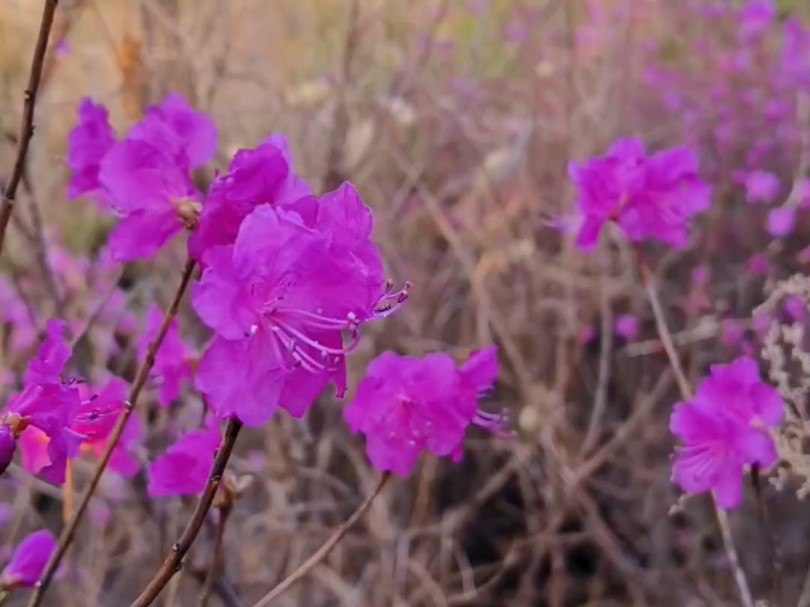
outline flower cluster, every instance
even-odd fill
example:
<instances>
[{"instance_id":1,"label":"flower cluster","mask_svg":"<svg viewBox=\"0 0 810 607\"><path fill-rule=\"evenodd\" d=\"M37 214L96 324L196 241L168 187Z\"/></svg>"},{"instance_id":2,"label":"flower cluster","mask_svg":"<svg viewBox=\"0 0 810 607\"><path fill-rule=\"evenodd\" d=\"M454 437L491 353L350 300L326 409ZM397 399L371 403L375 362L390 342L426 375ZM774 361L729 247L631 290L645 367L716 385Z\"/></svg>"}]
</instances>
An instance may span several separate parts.
<instances>
[{"instance_id":1,"label":"flower cluster","mask_svg":"<svg viewBox=\"0 0 810 607\"><path fill-rule=\"evenodd\" d=\"M670 420L670 430L684 442L678 451L673 470L673 479L686 491L692 493L714 491L718 504L725 508L732 508L740 503L742 495L742 475L746 466L755 465L767 467L775 463L777 455L773 440L767 430L779 425L784 413L783 402L777 390L761 381L757 364L750 358L742 357L727 365L713 365L709 376L701 383L692 399L676 405Z\"/></svg>"}]
</instances>

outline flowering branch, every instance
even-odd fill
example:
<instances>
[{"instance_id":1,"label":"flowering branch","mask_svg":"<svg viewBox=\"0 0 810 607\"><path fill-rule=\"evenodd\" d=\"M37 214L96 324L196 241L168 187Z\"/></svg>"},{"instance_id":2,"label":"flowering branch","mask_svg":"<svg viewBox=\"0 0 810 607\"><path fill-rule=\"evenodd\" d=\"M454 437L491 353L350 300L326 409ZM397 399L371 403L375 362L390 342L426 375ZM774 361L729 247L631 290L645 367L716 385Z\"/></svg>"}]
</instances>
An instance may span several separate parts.
<instances>
[{"instance_id":1,"label":"flowering branch","mask_svg":"<svg viewBox=\"0 0 810 607\"><path fill-rule=\"evenodd\" d=\"M123 409L110 435L103 453L91 481L70 521L63 530L60 536L57 548L50 558L27 607L38 607L41 603L53 576L73 539L77 528L97 487L115 448L129 419L154 365L156 356L172 321L177 314L180 303L191 279L195 264L190 258L186 263L179 285L170 306L166 312L158 334L152 343L133 383L130 393Z\"/></svg>"},{"instance_id":2,"label":"flowering branch","mask_svg":"<svg viewBox=\"0 0 810 607\"><path fill-rule=\"evenodd\" d=\"M279 583L257 602L252 607L267 607L296 583L307 575L311 570L325 559L331 551L368 510L377 496L381 491L390 477L390 473L385 472L381 477L371 493L346 521L339 526L321 547L292 573Z\"/></svg>"},{"instance_id":3,"label":"flowering branch","mask_svg":"<svg viewBox=\"0 0 810 607\"><path fill-rule=\"evenodd\" d=\"M183 559L193 543L201 528L219 487L221 479L239 433L243 425L237 418L231 418L227 425L212 466L206 486L198 500L193 513L181 535L172 546L169 554L162 565L147 586L131 605L131 607L145 607L151 605L169 581L181 568Z\"/></svg>"},{"instance_id":4,"label":"flowering branch","mask_svg":"<svg viewBox=\"0 0 810 607\"><path fill-rule=\"evenodd\" d=\"M650 268L645 262L641 254L640 248L636 247L636 251L640 274L651 305L656 324L657 331L674 373L683 399L688 402L692 397L692 390L674 346L672 336L667 324ZM718 506L716 496L712 492L712 503L722 535L726 552L740 596L741 602L744 607L754 607L755 604L735 547L727 513Z\"/></svg>"},{"instance_id":5,"label":"flowering branch","mask_svg":"<svg viewBox=\"0 0 810 607\"><path fill-rule=\"evenodd\" d=\"M6 232L10 219L18 187L23 177L25 164L30 143L34 133L34 126L33 122L36 99L41 79L47 48L58 0L45 0L39 31L31 66L28 83L25 93L25 100L19 138L18 136L16 155L11 175L3 193L0 205L0 253L3 246Z\"/></svg>"}]
</instances>

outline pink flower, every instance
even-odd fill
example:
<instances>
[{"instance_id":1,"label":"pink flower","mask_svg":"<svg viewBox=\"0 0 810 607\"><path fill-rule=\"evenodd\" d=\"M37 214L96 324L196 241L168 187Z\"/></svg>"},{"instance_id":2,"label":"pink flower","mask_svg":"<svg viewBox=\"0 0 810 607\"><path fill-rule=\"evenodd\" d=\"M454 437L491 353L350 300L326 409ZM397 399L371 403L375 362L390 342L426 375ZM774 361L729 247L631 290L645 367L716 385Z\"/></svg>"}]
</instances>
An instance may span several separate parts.
<instances>
[{"instance_id":1,"label":"pink flower","mask_svg":"<svg viewBox=\"0 0 810 607\"><path fill-rule=\"evenodd\" d=\"M771 269L771 264L766 253L758 253L750 256L746 261L745 267L747 272L753 275L759 275L764 276L768 275Z\"/></svg>"},{"instance_id":2,"label":"pink flower","mask_svg":"<svg viewBox=\"0 0 810 607\"><path fill-rule=\"evenodd\" d=\"M66 458L76 453L80 437L71 430L70 426L80 402L78 390L74 382L64 382L59 378L70 355L70 349L63 337L65 321L49 320L47 327L47 336L36 355L30 362L24 378L24 386L22 392L10 396L6 409L0 418L3 424L9 427L13 437L22 439L23 464L30 472L39 474L46 480L53 483L64 483ZM34 438L40 444L47 439L43 457L25 457L26 445L30 445Z\"/></svg>"},{"instance_id":3,"label":"pink flower","mask_svg":"<svg viewBox=\"0 0 810 607\"><path fill-rule=\"evenodd\" d=\"M738 320L734 319L724 319L721 324L721 328L720 341L727 346L735 346L741 342L745 334L745 330Z\"/></svg>"},{"instance_id":4,"label":"pink flower","mask_svg":"<svg viewBox=\"0 0 810 607\"><path fill-rule=\"evenodd\" d=\"M95 389L82 383L80 391L84 393L84 398L72 423L72 430L82 437L81 450L100 457L106 448L108 438L124 408L127 395L127 383L123 380L114 376L102 389ZM141 443L142 428L140 420L134 412L129 418L109 461L108 468L126 477L133 477L140 468L140 463L134 452Z\"/></svg>"},{"instance_id":5,"label":"pink flower","mask_svg":"<svg viewBox=\"0 0 810 607\"><path fill-rule=\"evenodd\" d=\"M206 255L207 265L199 283L193 287L192 300L196 312L215 333L215 339L202 358L197 375L197 387L205 393L214 412L223 418L235 416L248 425L262 425L279 405L300 418L329 382L334 384L340 397L346 390L345 356L359 341L359 329L362 323L389 315L405 300L407 292L394 293L384 284L380 253L370 239L374 218L352 186L345 185L316 203L308 226L301 215L266 205L258 206L242 223L234 244L211 248ZM352 341L344 346L343 331L348 332Z\"/></svg>"},{"instance_id":6,"label":"pink flower","mask_svg":"<svg viewBox=\"0 0 810 607\"><path fill-rule=\"evenodd\" d=\"M471 354L465 364L458 368L450 356L443 353L434 353L420 359L386 352L372 361L363 380L359 384L355 398L344 410L344 416L352 432L365 434L367 454L373 466L380 470L394 472L401 476L409 476L421 452L428 451L438 456L451 456L456 463L462 457L462 443L467 427L472 424L495 430L501 428L502 416L485 413L478 408L477 401L480 395L492 388L498 373L497 352L493 345Z\"/></svg>"},{"instance_id":7,"label":"pink flower","mask_svg":"<svg viewBox=\"0 0 810 607\"><path fill-rule=\"evenodd\" d=\"M176 317L171 323L161 346L158 351L150 377L156 386L159 386L159 403L163 406L168 406L179 397L182 384L187 381L191 381L193 377L195 353L181 340L178 323ZM138 342L139 359L144 360L150 344L155 339L163 321L163 314L157 306L152 305L147 313L147 327Z\"/></svg>"},{"instance_id":8,"label":"pink flower","mask_svg":"<svg viewBox=\"0 0 810 607\"><path fill-rule=\"evenodd\" d=\"M9 425L4 424L0 426L0 476L4 472L13 459L16 450L17 442Z\"/></svg>"},{"instance_id":9,"label":"pink flower","mask_svg":"<svg viewBox=\"0 0 810 607\"><path fill-rule=\"evenodd\" d=\"M615 333L619 336L629 341L635 340L639 332L639 321L637 316L630 314L625 314L617 317L615 323Z\"/></svg>"},{"instance_id":10,"label":"pink flower","mask_svg":"<svg viewBox=\"0 0 810 607\"><path fill-rule=\"evenodd\" d=\"M213 153L216 142L216 129L210 118L189 108L185 101L177 95L169 95L161 106L149 109L144 119L132 127L126 139L114 145L101 162L99 180L114 208L122 219L108 238L111 252L116 261L129 261L136 258L149 258L173 236L185 227L191 227L196 224L201 196L191 181L190 171L207 160Z\"/></svg>"},{"instance_id":11,"label":"pink flower","mask_svg":"<svg viewBox=\"0 0 810 607\"><path fill-rule=\"evenodd\" d=\"M779 180L777 176L770 172L762 170L756 170L748 172L745 176L743 184L746 191L746 200L750 203L769 203L774 201L779 194L781 188Z\"/></svg>"},{"instance_id":12,"label":"pink flower","mask_svg":"<svg viewBox=\"0 0 810 607\"><path fill-rule=\"evenodd\" d=\"M227 173L215 179L203 206L197 227L189 239L189 251L196 260L203 262L204 252L215 246L232 244L235 240L242 220L257 206L267 204L285 208L294 208L300 213L305 212L302 205L295 206L296 201L312 195L308 184L294 174L287 141L282 135L273 134L255 149L241 149L233 156ZM315 201L311 199L307 202L311 210L315 209Z\"/></svg>"},{"instance_id":13,"label":"pink flower","mask_svg":"<svg viewBox=\"0 0 810 607\"><path fill-rule=\"evenodd\" d=\"M56 547L56 541L53 535L47 530L40 530L27 536L16 548L10 561L0 574L0 589L10 589L18 587L32 587L36 584L46 565Z\"/></svg>"},{"instance_id":14,"label":"pink flower","mask_svg":"<svg viewBox=\"0 0 810 607\"><path fill-rule=\"evenodd\" d=\"M591 250L595 247L604 222L615 221L633 243L654 239L679 249L687 244L689 219L694 215L707 209L710 203L710 188L697 175L697 156L688 148L675 148L647 156L642 142L637 139L619 139L610 147L606 156L593 158L583 163L570 163L569 175L579 191L578 206L583 219L577 238L577 245L585 250Z\"/></svg>"},{"instance_id":15,"label":"pink flower","mask_svg":"<svg viewBox=\"0 0 810 607\"><path fill-rule=\"evenodd\" d=\"M101 161L114 145L116 140L115 134L108 120L108 112L103 105L94 103L91 98L84 98L78 107L79 123L70 133L68 141L67 164L72 173L68 186L67 195L70 200L83 195L92 195L102 207L107 207L109 203L102 190L99 178Z\"/></svg>"},{"instance_id":16,"label":"pink flower","mask_svg":"<svg viewBox=\"0 0 810 607\"><path fill-rule=\"evenodd\" d=\"M166 452L151 464L149 474L148 494L153 497L176 495L191 495L200 493L205 487L213 460L220 443L220 430L214 418L209 415L205 428L190 431L179 438Z\"/></svg>"},{"instance_id":17,"label":"pink flower","mask_svg":"<svg viewBox=\"0 0 810 607\"><path fill-rule=\"evenodd\" d=\"M787 236L794 231L796 220L796 211L794 207L788 206L783 206L770 210L768 215L767 228L771 236L778 238Z\"/></svg>"},{"instance_id":18,"label":"pink flower","mask_svg":"<svg viewBox=\"0 0 810 607\"><path fill-rule=\"evenodd\" d=\"M740 503L742 495L742 475L746 466L756 464L766 467L775 463L777 456L773 441L766 430L779 424L783 416L783 403L777 391L760 380L759 370L755 360L742 356L729 365L712 365L709 377L703 380L692 400L676 404L670 420L670 430L683 441L673 467L673 479L688 493L714 491L719 505L724 508L733 508Z\"/></svg>"},{"instance_id":19,"label":"pink flower","mask_svg":"<svg viewBox=\"0 0 810 607\"><path fill-rule=\"evenodd\" d=\"M770 0L749 0L740 10L738 14L740 28L739 33L742 40L748 42L760 37L771 25L776 14L776 10L773 4Z\"/></svg>"}]
</instances>

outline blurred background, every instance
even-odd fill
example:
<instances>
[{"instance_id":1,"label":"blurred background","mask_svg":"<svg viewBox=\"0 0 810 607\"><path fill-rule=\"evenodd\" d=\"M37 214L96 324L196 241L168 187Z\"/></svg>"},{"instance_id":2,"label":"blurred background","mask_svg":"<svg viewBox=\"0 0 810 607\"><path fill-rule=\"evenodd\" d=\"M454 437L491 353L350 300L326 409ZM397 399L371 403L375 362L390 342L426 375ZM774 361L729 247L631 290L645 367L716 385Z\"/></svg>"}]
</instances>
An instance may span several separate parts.
<instances>
[{"instance_id":1,"label":"blurred background","mask_svg":"<svg viewBox=\"0 0 810 607\"><path fill-rule=\"evenodd\" d=\"M61 315L85 330L78 345L86 377L115 373L131 381L146 309L153 301L165 307L183 264L183 243L177 242L154 260L116 268L102 253L111 221L86 200L66 200L65 143L80 99L88 95L107 105L119 134L169 92L180 92L220 125L220 154L203 182L225 167L232 153L279 131L289 138L297 170L320 192L352 180L376 214L375 234L394 282L415 284L403 311L368 331L350 362L354 385L371 357L387 349L414 355L445 349L461 360L470 350L494 341L500 348L501 376L486 409L508 411L514 440L472 432L461 465L424 456L411 478L392 481L364 520L308 578L277 601L278 605L383 607L508 606L521 607L738 605L711 507L704 497L683 501L669 480L673 442L666 425L677 394L628 245L608 232L593 256L578 251L564 228L576 197L566 174L568 162L602 153L617 136L639 136L653 150L674 145L693 146L714 192L712 209L698 219L687 251L649 250L678 349L695 383L712 363L762 352L784 395L803 408L806 388L798 361L804 337L781 345L782 327L805 327L809 286L798 277L810 264L807 169L810 56L807 3L668 0L62 0L54 27L26 177L0 269L3 382L12 391L49 315ZM360 441L346 430L338 404L328 393L304 421L278 414L266 428L245 433L230 466L254 480L232 512L225 534L225 567L210 604L247 607L316 549L376 482ZM127 605L156 569L189 515L190 500L147 500L142 473L130 482L109 472L46 605ZM789 605L810 605L810 514L804 496L806 424L798 420L782 438L783 460L765 494L781 549ZM0 183L10 170L41 1L2 0L0 9ZM13 467L0 486L3 554L34 527L60 528L65 495ZM732 513L732 528L755 595L768 596L772 562L752 504ZM144 463L156 457L179 429L198 423L191 389L177 407L159 409L151 392L139 412L148 429L141 456ZM161 604L195 606L211 548L213 529L207 526ZM183 336L201 350L207 334L186 305L180 315ZM76 488L83 488L93 467L91 454L74 466Z\"/></svg>"}]
</instances>

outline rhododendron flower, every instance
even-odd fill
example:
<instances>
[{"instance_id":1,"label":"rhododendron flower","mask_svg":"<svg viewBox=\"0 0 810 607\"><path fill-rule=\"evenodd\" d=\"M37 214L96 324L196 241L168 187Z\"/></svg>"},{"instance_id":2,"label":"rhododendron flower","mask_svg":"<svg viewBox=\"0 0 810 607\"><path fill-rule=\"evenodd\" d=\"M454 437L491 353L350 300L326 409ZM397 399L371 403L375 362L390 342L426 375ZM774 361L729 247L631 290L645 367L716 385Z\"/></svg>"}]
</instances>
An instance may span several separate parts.
<instances>
[{"instance_id":1,"label":"rhododendron flower","mask_svg":"<svg viewBox=\"0 0 810 607\"><path fill-rule=\"evenodd\" d=\"M683 441L673 467L673 480L689 493L714 491L719 506L731 509L740 503L742 496L742 477L745 467L754 464L766 467L776 462L777 455L774 443L767 430L779 424L783 416L783 403L777 391L760 380L759 370L755 360L742 356L729 365L712 365L709 376L700 384L694 397L689 401L677 404L670 419L670 430Z\"/></svg>"},{"instance_id":2,"label":"rhododendron flower","mask_svg":"<svg viewBox=\"0 0 810 607\"><path fill-rule=\"evenodd\" d=\"M87 108L80 124L71 135L68 164L74 169L73 179L78 180L77 192L93 192L120 216L121 220L110 235L109 246L115 260L120 261L151 257L172 235L196 223L201 196L191 181L190 172L212 157L216 146L216 126L209 117L190 108L183 98L176 94L170 94L159 107L148 108L144 119L133 126L123 141L116 142L106 119L106 111L86 99L82 107Z\"/></svg>"},{"instance_id":3,"label":"rhododendron flower","mask_svg":"<svg viewBox=\"0 0 810 607\"><path fill-rule=\"evenodd\" d=\"M30 472L38 473L46 480L53 483L64 483L66 458L76 452L80 437L69 428L80 402L79 393L75 383L71 381L63 382L60 376L70 355L70 349L63 337L65 322L51 319L47 325L47 336L36 355L29 363L24 379L24 389L10 397L6 409L0 417L0 427L7 426L14 437L26 439L26 434L40 442L47 440L44 457L27 458L24 453L23 464ZM21 448L26 449L26 442L21 442Z\"/></svg>"},{"instance_id":4,"label":"rhododendron flower","mask_svg":"<svg viewBox=\"0 0 810 607\"><path fill-rule=\"evenodd\" d=\"M478 408L477 401L480 395L492 388L498 373L497 352L493 345L471 355L459 369L450 356L443 353L430 354L421 359L385 352L371 362L353 400L343 411L350 430L366 435L366 452L375 468L405 476L409 475L421 453L426 450L438 456L451 456L456 463L462 457L462 443L467 427L473 424L497 431L501 427L502 416L485 413Z\"/></svg>"},{"instance_id":5,"label":"rhododendron flower","mask_svg":"<svg viewBox=\"0 0 810 607\"><path fill-rule=\"evenodd\" d=\"M783 206L771 210L768 215L767 226L768 232L774 237L784 237L793 232L796 222L796 211L794 207L788 206Z\"/></svg>"},{"instance_id":6,"label":"rhododendron flower","mask_svg":"<svg viewBox=\"0 0 810 607\"><path fill-rule=\"evenodd\" d=\"M200 317L217 335L201 360L197 377L197 387L207 395L210 406L222 418L235 416L248 425L259 425L267 421L279 404L296 417L302 416L328 382L333 382L340 397L346 389L345 355L357 345L361 323L387 316L403 302L408 292L393 293L389 285L385 285L379 251L370 239L374 220L370 210L362 202L353 187L345 185L316 204L308 226L301 215L269 205L260 205L242 222L235 244L211 248L206 255L207 267L192 294L193 306ZM350 344L343 344L343 331L350 335Z\"/></svg>"},{"instance_id":7,"label":"rhododendron flower","mask_svg":"<svg viewBox=\"0 0 810 607\"><path fill-rule=\"evenodd\" d=\"M205 487L213 459L220 442L220 430L213 416L208 416L205 428L190 431L182 436L161 456L150 465L148 491L151 497L200 493Z\"/></svg>"},{"instance_id":8,"label":"rhododendron flower","mask_svg":"<svg viewBox=\"0 0 810 607\"><path fill-rule=\"evenodd\" d=\"M767 31L776 16L776 9L770 0L749 0L740 10L738 14L739 23L740 27L739 32L740 36L743 41L751 41L757 38Z\"/></svg>"},{"instance_id":9,"label":"rhododendron flower","mask_svg":"<svg viewBox=\"0 0 810 607\"><path fill-rule=\"evenodd\" d=\"M26 537L16 548L10 561L0 574L0 589L10 589L18 587L33 587L37 582L56 547L56 539L48 530L39 530Z\"/></svg>"},{"instance_id":10,"label":"rhododendron flower","mask_svg":"<svg viewBox=\"0 0 810 607\"><path fill-rule=\"evenodd\" d=\"M639 321L638 317L632 314L624 314L616 318L615 325L615 333L619 336L629 341L635 340L639 332Z\"/></svg>"},{"instance_id":11,"label":"rhododendron flower","mask_svg":"<svg viewBox=\"0 0 810 607\"><path fill-rule=\"evenodd\" d=\"M593 158L583 163L570 163L568 173L579 191L578 206L582 219L577 238L577 245L586 250L592 250L596 244L604 222L615 221L631 241L640 242L649 239L655 239L674 247L683 247L687 244L689 219L694 215L707 209L710 203L710 188L697 174L697 156L688 148L673 148L647 156L642 141L629 138L619 140L612 145L605 156Z\"/></svg>"},{"instance_id":12,"label":"rhododendron flower","mask_svg":"<svg viewBox=\"0 0 810 607\"><path fill-rule=\"evenodd\" d=\"M179 397L183 382L192 380L195 366L195 353L183 342L179 332L179 326L176 317L171 323L155 358L155 363L150 374L153 385L159 386L159 403L164 406L168 406ZM153 304L148 311L146 320L147 326L138 343L139 359L144 360L150 344L155 340L163 321L163 314L157 306Z\"/></svg>"},{"instance_id":13,"label":"rhododendron flower","mask_svg":"<svg viewBox=\"0 0 810 607\"><path fill-rule=\"evenodd\" d=\"M312 194L308 184L294 173L286 138L274 133L255 149L239 149L231 161L228 172L215 179L203 206L197 227L189 239L189 251L194 258L204 263L204 253L213 246L233 244L242 221L256 206L268 204L284 208L293 207L301 214L301 205L294 207L295 202ZM309 207L314 210L314 200L309 200Z\"/></svg>"},{"instance_id":14,"label":"rhododendron flower","mask_svg":"<svg viewBox=\"0 0 810 607\"><path fill-rule=\"evenodd\" d=\"M108 438L124 408L127 396L127 384L123 379L113 377L102 389L95 389L85 384L80 384L80 390L83 400L72 423L72 430L82 437L81 451L88 452L100 457L106 449ZM140 463L134 452L141 442L142 429L139 417L133 413L129 417L108 463L108 468L126 477L134 476L140 468Z\"/></svg>"},{"instance_id":15,"label":"rhododendron flower","mask_svg":"<svg viewBox=\"0 0 810 607\"><path fill-rule=\"evenodd\" d=\"M779 180L777 176L770 172L762 170L755 170L745 174L743 185L746 191L746 200L750 203L769 203L774 201L779 194L781 188Z\"/></svg>"},{"instance_id":16,"label":"rhododendron flower","mask_svg":"<svg viewBox=\"0 0 810 607\"><path fill-rule=\"evenodd\" d=\"M68 143L67 164L71 171L71 176L66 193L69 199L88 194L93 196L99 204L105 207L109 205L109 201L103 193L99 179L101 161L114 145L116 140L115 134L108 120L108 112L103 105L94 103L91 98L84 98L80 103L78 110L79 124L70 132Z\"/></svg>"}]
</instances>

